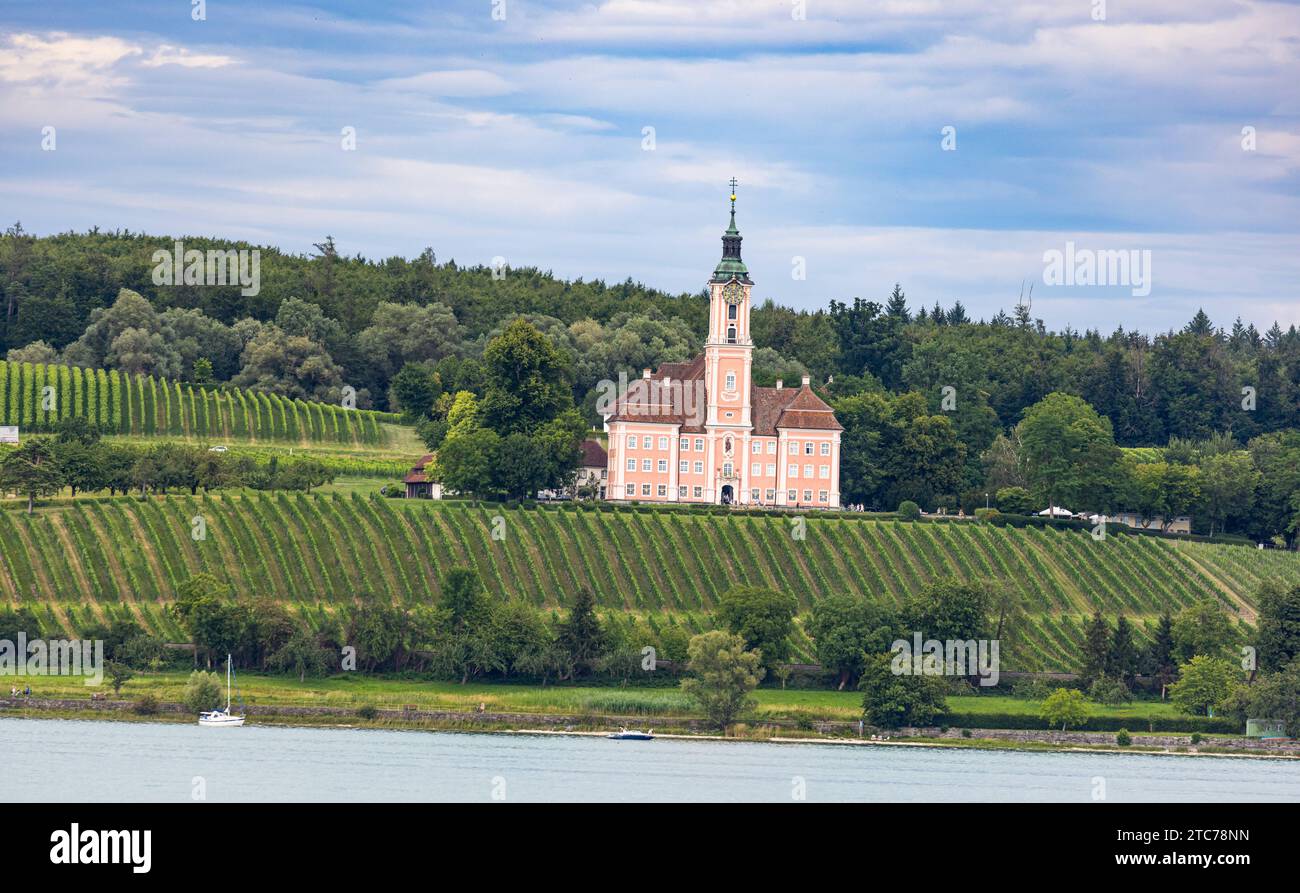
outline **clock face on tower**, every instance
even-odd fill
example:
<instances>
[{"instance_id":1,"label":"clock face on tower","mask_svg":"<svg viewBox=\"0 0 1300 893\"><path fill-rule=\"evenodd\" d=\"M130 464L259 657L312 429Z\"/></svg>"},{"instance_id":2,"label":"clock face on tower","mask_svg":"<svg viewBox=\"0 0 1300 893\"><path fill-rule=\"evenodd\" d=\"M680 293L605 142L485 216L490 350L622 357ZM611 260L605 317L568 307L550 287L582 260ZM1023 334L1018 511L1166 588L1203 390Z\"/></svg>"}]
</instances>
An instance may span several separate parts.
<instances>
[{"instance_id":1,"label":"clock face on tower","mask_svg":"<svg viewBox=\"0 0 1300 893\"><path fill-rule=\"evenodd\" d=\"M744 289L734 278L723 287L722 294L725 300L731 304L739 304L742 300L744 296Z\"/></svg>"}]
</instances>

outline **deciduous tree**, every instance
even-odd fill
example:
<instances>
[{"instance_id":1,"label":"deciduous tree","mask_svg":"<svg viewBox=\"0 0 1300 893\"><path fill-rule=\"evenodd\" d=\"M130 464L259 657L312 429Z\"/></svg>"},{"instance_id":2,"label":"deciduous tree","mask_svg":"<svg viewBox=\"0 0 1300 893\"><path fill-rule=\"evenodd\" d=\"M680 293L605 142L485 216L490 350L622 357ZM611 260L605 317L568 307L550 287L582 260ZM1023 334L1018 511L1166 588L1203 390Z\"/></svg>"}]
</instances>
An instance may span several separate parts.
<instances>
[{"instance_id":1,"label":"deciduous tree","mask_svg":"<svg viewBox=\"0 0 1300 893\"><path fill-rule=\"evenodd\" d=\"M692 675L681 682L682 691L697 703L711 723L724 732L739 715L757 706L751 694L765 673L758 654L745 648L745 641L738 635L718 630L692 637L688 649L688 672Z\"/></svg>"}]
</instances>

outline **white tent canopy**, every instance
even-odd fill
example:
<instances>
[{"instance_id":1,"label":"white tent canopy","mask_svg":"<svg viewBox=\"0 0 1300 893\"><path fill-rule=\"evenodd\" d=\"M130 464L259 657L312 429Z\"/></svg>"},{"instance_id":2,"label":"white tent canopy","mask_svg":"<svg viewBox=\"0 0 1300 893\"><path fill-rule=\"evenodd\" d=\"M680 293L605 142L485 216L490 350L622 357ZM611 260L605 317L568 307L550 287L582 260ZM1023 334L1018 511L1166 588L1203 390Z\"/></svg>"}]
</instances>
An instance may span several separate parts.
<instances>
[{"instance_id":1,"label":"white tent canopy","mask_svg":"<svg viewBox=\"0 0 1300 893\"><path fill-rule=\"evenodd\" d=\"M1061 507L1056 507L1054 506L1036 513L1040 516L1065 517L1073 517L1074 513Z\"/></svg>"}]
</instances>

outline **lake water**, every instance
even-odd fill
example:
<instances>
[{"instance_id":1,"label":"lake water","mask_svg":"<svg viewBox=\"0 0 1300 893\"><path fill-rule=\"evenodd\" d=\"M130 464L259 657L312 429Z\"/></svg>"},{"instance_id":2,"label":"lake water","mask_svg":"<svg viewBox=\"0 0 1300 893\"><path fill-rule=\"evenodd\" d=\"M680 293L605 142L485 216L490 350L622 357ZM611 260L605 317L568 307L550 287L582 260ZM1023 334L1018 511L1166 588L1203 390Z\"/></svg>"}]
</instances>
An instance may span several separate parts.
<instances>
[{"instance_id":1,"label":"lake water","mask_svg":"<svg viewBox=\"0 0 1300 893\"><path fill-rule=\"evenodd\" d=\"M808 801L880 802L1089 801L1102 778L1107 801L1300 801L1300 762L1239 758L988 751L941 748L788 744L675 740L613 741L594 737L268 727L213 729L192 725L0 718L0 801L188 801L201 777L208 801L490 801L496 796L511 801L791 801L802 788Z\"/></svg>"}]
</instances>

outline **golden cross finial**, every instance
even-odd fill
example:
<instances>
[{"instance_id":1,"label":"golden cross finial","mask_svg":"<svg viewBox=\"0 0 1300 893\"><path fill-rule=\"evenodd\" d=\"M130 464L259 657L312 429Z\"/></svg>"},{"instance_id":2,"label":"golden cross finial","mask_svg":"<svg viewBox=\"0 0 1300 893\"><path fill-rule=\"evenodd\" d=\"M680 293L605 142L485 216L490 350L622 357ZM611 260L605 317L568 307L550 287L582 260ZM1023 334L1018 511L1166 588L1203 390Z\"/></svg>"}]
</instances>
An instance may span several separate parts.
<instances>
[{"instance_id":1,"label":"golden cross finial","mask_svg":"<svg viewBox=\"0 0 1300 893\"><path fill-rule=\"evenodd\" d=\"M738 184L737 179L733 176L730 180L731 194L730 192L731 209L733 213L736 199L735 189Z\"/></svg>"}]
</instances>

